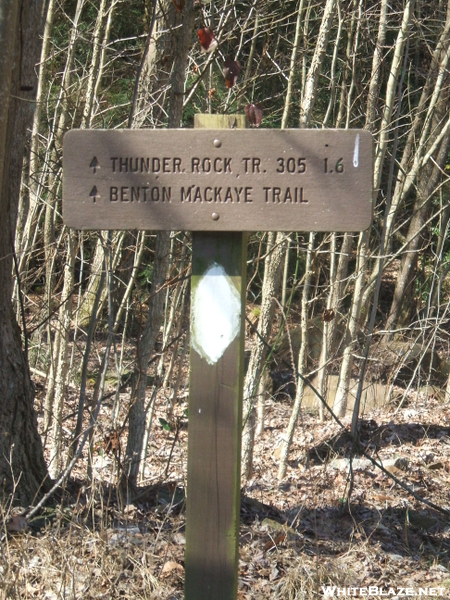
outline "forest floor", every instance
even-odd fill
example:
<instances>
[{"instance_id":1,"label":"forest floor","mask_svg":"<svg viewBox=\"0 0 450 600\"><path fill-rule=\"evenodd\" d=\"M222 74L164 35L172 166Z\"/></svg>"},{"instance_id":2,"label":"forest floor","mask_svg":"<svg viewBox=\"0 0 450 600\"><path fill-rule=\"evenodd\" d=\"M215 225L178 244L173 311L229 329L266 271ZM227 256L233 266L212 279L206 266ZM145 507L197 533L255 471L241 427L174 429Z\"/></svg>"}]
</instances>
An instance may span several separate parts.
<instances>
[{"instance_id":1,"label":"forest floor","mask_svg":"<svg viewBox=\"0 0 450 600\"><path fill-rule=\"evenodd\" d=\"M288 399L268 401L265 433L256 440L253 477L242 490L238 599L247 600L321 598L334 591L335 596L401 597L408 595L450 596L450 518L418 500L389 477L390 473L421 497L450 512L450 408L435 397L416 394L400 407L392 405L373 409L361 419L360 443L366 454L383 463L388 473L383 472L360 454L352 457L352 478L349 467L351 448L349 434L332 421L321 423L311 410L303 411L291 452L288 475L280 487L277 480L279 448L292 409ZM94 445L92 486L86 486L87 457L79 461L58 505L47 509L24 526L14 509L3 508L3 526L0 535L0 598L79 599L183 599L185 505L184 498L187 446L186 390L175 408L171 431L165 424L167 403L163 396L158 397L143 484L130 504L116 493L117 458L112 451L106 425L111 413L111 404L104 403ZM76 412L76 392L67 405L68 414ZM73 415L63 424L68 432L73 431ZM343 419L347 429L351 419Z\"/></svg>"}]
</instances>

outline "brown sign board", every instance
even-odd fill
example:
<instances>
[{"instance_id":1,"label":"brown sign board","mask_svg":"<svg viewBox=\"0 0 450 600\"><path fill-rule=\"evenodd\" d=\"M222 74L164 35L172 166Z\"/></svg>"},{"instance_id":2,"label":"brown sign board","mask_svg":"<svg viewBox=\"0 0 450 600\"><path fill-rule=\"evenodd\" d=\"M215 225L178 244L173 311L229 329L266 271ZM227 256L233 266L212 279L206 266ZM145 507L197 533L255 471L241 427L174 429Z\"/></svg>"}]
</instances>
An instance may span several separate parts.
<instances>
[{"instance_id":1,"label":"brown sign board","mask_svg":"<svg viewBox=\"0 0 450 600\"><path fill-rule=\"evenodd\" d=\"M364 130L286 130L264 129L207 130L183 129L148 130L72 130L65 134L63 156L63 219L67 226L83 230L110 229L217 231L362 231L370 226L372 218L373 178L373 142L371 134Z\"/></svg>"}]
</instances>

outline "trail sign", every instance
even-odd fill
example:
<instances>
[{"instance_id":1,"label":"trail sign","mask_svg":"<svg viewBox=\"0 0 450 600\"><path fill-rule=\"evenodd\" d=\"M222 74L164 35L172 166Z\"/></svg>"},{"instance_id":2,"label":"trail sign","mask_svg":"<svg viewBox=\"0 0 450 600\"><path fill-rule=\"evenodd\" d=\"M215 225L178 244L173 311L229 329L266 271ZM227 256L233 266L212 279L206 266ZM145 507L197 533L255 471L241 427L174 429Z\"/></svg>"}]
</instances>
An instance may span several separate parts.
<instances>
[{"instance_id":1,"label":"trail sign","mask_svg":"<svg viewBox=\"0 0 450 600\"><path fill-rule=\"evenodd\" d=\"M193 230L192 245L188 464L188 488L186 514L185 600L237 600L238 565L243 374L244 368L244 331L246 272L246 231L362 231L371 225L373 183L372 135L364 130L246 130L243 115L195 115L195 130L72 130L64 138L63 216L66 226L85 230L102 229Z\"/></svg>"},{"instance_id":2,"label":"trail sign","mask_svg":"<svg viewBox=\"0 0 450 600\"><path fill-rule=\"evenodd\" d=\"M64 137L63 215L66 225L80 229L118 229L220 231L358 231L369 228L372 218L372 135L364 130L216 130L72 130Z\"/></svg>"}]
</instances>

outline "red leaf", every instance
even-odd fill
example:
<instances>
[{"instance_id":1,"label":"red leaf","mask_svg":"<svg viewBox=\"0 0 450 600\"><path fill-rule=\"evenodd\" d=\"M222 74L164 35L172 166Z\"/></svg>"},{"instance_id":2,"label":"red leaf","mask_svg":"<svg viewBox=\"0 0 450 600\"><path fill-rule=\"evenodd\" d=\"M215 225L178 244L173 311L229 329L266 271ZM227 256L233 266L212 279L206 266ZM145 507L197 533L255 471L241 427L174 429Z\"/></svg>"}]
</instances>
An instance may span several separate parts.
<instances>
[{"instance_id":1,"label":"red leaf","mask_svg":"<svg viewBox=\"0 0 450 600\"><path fill-rule=\"evenodd\" d=\"M212 29L208 27L202 27L197 31L199 43L201 44L203 51L208 52L213 52L217 48L218 44L215 38L214 33Z\"/></svg>"},{"instance_id":2,"label":"red leaf","mask_svg":"<svg viewBox=\"0 0 450 600\"><path fill-rule=\"evenodd\" d=\"M232 59L226 59L223 68L223 72L225 79L225 81L227 88L233 87L236 83L241 68L240 64Z\"/></svg>"},{"instance_id":3,"label":"red leaf","mask_svg":"<svg viewBox=\"0 0 450 600\"><path fill-rule=\"evenodd\" d=\"M173 3L177 11L180 12L182 11L185 5L185 0L172 0Z\"/></svg>"},{"instance_id":4,"label":"red leaf","mask_svg":"<svg viewBox=\"0 0 450 600\"><path fill-rule=\"evenodd\" d=\"M263 109L261 103L257 102L256 104L248 104L244 109L245 114L247 119L251 124L252 126L259 127L262 121L263 113Z\"/></svg>"}]
</instances>

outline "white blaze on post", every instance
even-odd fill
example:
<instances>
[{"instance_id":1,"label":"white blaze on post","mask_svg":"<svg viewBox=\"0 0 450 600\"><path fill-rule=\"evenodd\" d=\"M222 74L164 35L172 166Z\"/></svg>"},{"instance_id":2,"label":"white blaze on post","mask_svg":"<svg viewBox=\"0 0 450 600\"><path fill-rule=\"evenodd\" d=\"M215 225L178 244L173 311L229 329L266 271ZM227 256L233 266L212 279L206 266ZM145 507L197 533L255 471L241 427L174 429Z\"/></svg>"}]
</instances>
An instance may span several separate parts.
<instances>
[{"instance_id":1,"label":"white blaze on post","mask_svg":"<svg viewBox=\"0 0 450 600\"><path fill-rule=\"evenodd\" d=\"M209 364L214 365L221 357L227 348L240 332L241 304L240 294L222 267L214 262L199 281L194 292L191 310L191 345Z\"/></svg>"}]
</instances>

